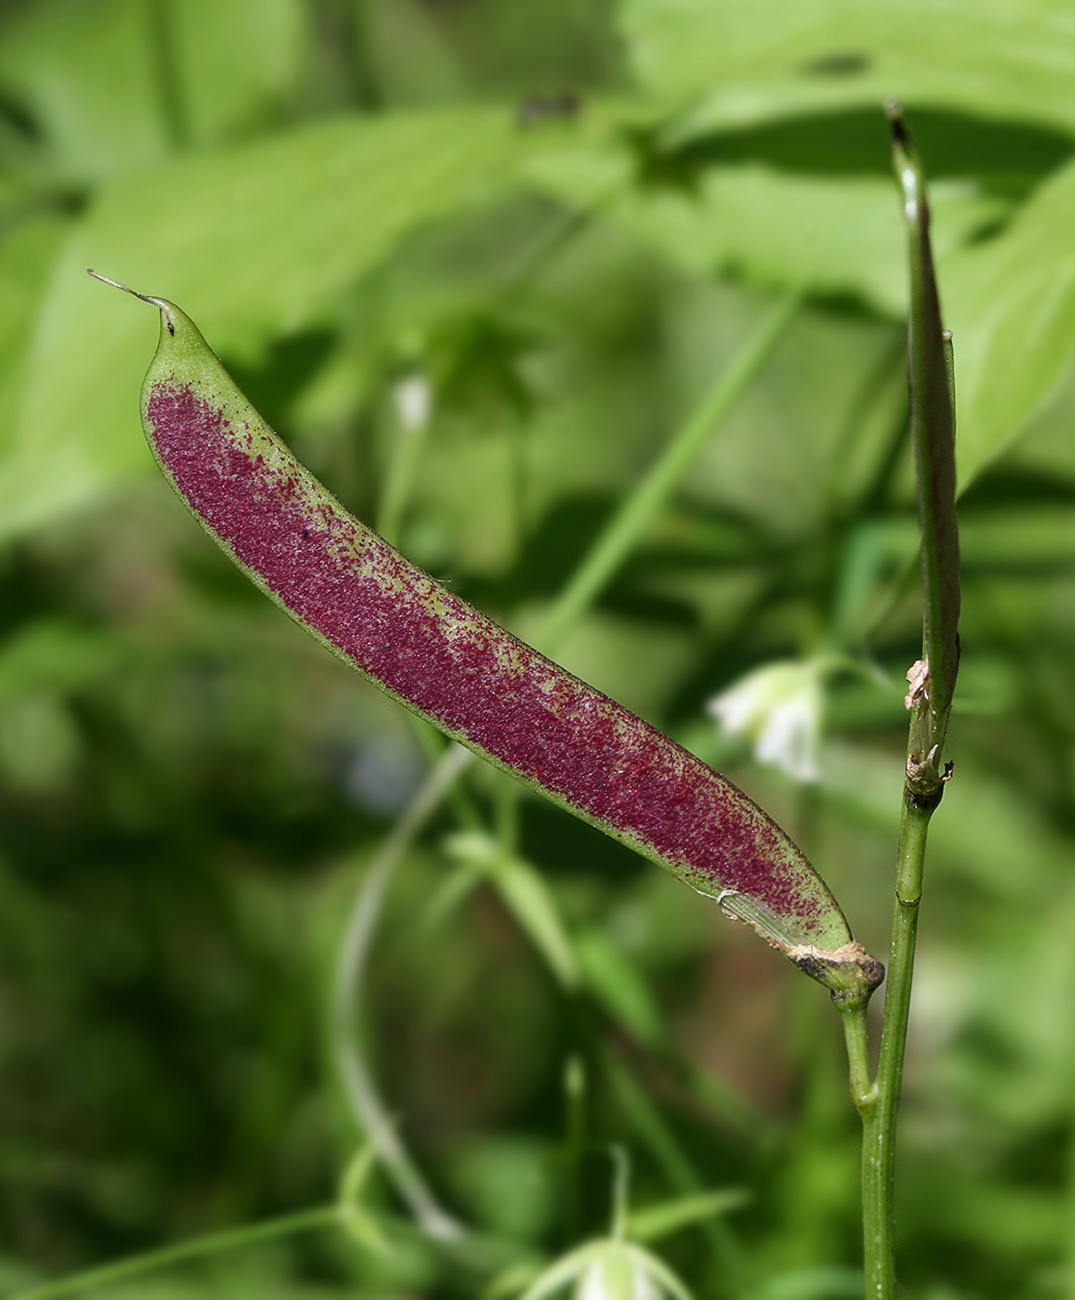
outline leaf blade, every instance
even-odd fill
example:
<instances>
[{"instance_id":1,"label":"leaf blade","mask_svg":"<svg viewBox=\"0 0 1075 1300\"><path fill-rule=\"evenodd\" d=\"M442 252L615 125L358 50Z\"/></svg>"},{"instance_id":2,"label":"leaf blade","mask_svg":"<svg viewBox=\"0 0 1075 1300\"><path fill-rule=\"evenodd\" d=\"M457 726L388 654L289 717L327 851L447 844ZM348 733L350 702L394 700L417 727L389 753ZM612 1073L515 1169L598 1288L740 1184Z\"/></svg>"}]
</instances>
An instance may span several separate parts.
<instances>
[{"instance_id":1,"label":"leaf blade","mask_svg":"<svg viewBox=\"0 0 1075 1300\"><path fill-rule=\"evenodd\" d=\"M218 321L220 346L232 351L257 351L269 338L307 325L362 275L385 260L410 231L465 204L477 192L511 184L515 160L544 145L538 135L520 133L505 108L463 108L365 118L355 115L315 123L255 144L183 157L106 185L58 252L27 350L16 425L0 479L0 535L11 535L88 501L149 468L143 449L132 435L136 382L122 361L137 347L138 325L119 306L95 305L85 267L105 265L132 283L168 267L168 292L198 303ZM65 357L65 383L55 383L56 356ZM87 332L84 322L92 312L96 328Z\"/></svg>"}]
</instances>

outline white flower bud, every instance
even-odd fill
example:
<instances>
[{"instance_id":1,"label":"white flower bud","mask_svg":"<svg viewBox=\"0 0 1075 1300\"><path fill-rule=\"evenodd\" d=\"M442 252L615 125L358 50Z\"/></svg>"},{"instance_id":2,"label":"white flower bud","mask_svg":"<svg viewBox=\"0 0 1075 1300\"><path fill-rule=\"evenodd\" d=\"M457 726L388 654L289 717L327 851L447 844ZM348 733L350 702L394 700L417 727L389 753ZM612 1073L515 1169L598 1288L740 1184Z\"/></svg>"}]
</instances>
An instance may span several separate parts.
<instances>
[{"instance_id":1,"label":"white flower bud","mask_svg":"<svg viewBox=\"0 0 1075 1300\"><path fill-rule=\"evenodd\" d=\"M776 662L751 672L709 702L707 708L727 734L744 736L753 742L757 762L779 767L801 783L819 780L818 754L824 701L822 683L824 664L817 660Z\"/></svg>"},{"instance_id":2,"label":"white flower bud","mask_svg":"<svg viewBox=\"0 0 1075 1300\"><path fill-rule=\"evenodd\" d=\"M645 1257L637 1249L619 1241L610 1241L590 1261L581 1275L572 1300L662 1300L662 1293L645 1267Z\"/></svg>"},{"instance_id":3,"label":"white flower bud","mask_svg":"<svg viewBox=\"0 0 1075 1300\"><path fill-rule=\"evenodd\" d=\"M394 386L393 399L398 419L402 428L408 432L418 432L428 425L432 411L432 390L427 378L420 374L412 374L401 380Z\"/></svg>"}]
</instances>

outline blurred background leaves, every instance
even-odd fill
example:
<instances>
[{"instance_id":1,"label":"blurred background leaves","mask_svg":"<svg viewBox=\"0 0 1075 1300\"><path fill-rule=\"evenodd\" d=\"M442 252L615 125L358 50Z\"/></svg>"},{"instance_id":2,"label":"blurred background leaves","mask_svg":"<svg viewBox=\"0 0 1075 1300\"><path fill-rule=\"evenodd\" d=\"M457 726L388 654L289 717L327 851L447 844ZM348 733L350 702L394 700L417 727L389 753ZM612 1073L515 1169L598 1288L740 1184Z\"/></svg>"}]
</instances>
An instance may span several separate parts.
<instances>
[{"instance_id":1,"label":"blurred background leaves","mask_svg":"<svg viewBox=\"0 0 1075 1300\"><path fill-rule=\"evenodd\" d=\"M343 914L431 759L430 739L279 616L215 551L156 476L138 427L137 394L157 329L153 315L85 277L87 266L180 302L298 453L364 518L389 517L407 554L516 629L532 629L602 526L783 293L804 294L792 324L637 551L563 646L563 661L729 773L801 840L871 950L884 949L904 741L903 678L920 645L903 368L904 257L880 101L901 97L932 177L941 293L956 343L965 538L964 667L951 743L958 770L935 822L907 1083L901 1183L904 1278L923 1300L1070 1295L1075 764L1075 242L1072 238L1075 32L1057 0L879 5L860 0L547 0L542 6L480 0L8 0L0 15L0 1285L9 1289L167 1242L326 1203L361 1140L331 1067L327 1004ZM515 806L493 774L476 770L402 862L373 951L361 1045L400 1129L440 1200L497 1246L454 1253L421 1240L379 1175L364 1193L388 1246L325 1229L129 1285L137 1296L448 1297L518 1293L552 1259L609 1227L611 1144L628 1153L632 1210L664 1226L657 1248L699 1297L836 1299L856 1294L855 1138L835 1020L822 992L676 882L532 799ZM756 763L748 739L720 732L706 704L769 664L823 662L823 738L809 787ZM430 417L409 460L397 396L409 381L427 386Z\"/></svg>"}]
</instances>

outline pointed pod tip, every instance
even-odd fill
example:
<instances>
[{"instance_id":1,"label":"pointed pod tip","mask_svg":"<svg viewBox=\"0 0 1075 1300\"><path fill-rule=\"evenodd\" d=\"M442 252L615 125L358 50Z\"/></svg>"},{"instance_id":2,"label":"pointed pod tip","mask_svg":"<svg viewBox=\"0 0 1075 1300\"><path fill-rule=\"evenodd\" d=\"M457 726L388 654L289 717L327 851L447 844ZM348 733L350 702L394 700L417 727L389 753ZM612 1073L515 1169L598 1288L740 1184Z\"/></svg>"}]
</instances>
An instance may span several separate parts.
<instances>
[{"instance_id":1,"label":"pointed pod tip","mask_svg":"<svg viewBox=\"0 0 1075 1300\"><path fill-rule=\"evenodd\" d=\"M175 324L173 314L174 309L172 304L163 299L141 293L118 281L100 273L91 268L87 268L88 274L101 281L125 292L141 300L156 306L160 309L163 321L170 335L175 333Z\"/></svg>"},{"instance_id":2,"label":"pointed pod tip","mask_svg":"<svg viewBox=\"0 0 1075 1300\"><path fill-rule=\"evenodd\" d=\"M88 274L101 281L147 302L157 303L157 300L140 293L126 285L116 280L106 276L98 272L91 268L87 268Z\"/></svg>"}]
</instances>

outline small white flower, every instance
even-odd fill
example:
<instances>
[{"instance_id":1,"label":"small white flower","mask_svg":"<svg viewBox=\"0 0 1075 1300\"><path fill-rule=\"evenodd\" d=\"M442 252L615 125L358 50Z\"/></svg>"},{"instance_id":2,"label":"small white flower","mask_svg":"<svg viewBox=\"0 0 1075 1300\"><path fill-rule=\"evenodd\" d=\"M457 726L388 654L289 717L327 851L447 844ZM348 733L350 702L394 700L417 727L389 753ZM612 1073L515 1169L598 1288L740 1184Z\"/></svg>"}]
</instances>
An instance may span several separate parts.
<instances>
[{"instance_id":1,"label":"small white flower","mask_svg":"<svg viewBox=\"0 0 1075 1300\"><path fill-rule=\"evenodd\" d=\"M604 1259L595 1257L582 1275L574 1294L573 1300L611 1300L618 1280L608 1276L609 1270Z\"/></svg>"},{"instance_id":2,"label":"small white flower","mask_svg":"<svg viewBox=\"0 0 1075 1300\"><path fill-rule=\"evenodd\" d=\"M571 1285L573 1300L693 1300L680 1279L656 1256L627 1237L627 1190L629 1167L626 1153L618 1147L611 1151L614 1160L613 1209L610 1235L587 1241L551 1263L529 1286L521 1300L548 1300Z\"/></svg>"},{"instance_id":3,"label":"small white flower","mask_svg":"<svg viewBox=\"0 0 1075 1300\"><path fill-rule=\"evenodd\" d=\"M680 1280L656 1257L638 1245L616 1238L606 1238L589 1242L556 1261L531 1285L522 1300L546 1300L573 1282L572 1300L692 1300Z\"/></svg>"},{"instance_id":4,"label":"small white flower","mask_svg":"<svg viewBox=\"0 0 1075 1300\"><path fill-rule=\"evenodd\" d=\"M716 717L725 734L744 736L753 742L755 759L760 763L777 766L802 783L819 780L818 756L824 701L822 682L826 664L820 660L775 662L749 673L708 703L706 710Z\"/></svg>"},{"instance_id":5,"label":"small white flower","mask_svg":"<svg viewBox=\"0 0 1075 1300\"><path fill-rule=\"evenodd\" d=\"M573 1300L663 1300L662 1294L643 1265L615 1243L610 1243L609 1248L592 1261L581 1278L574 1294Z\"/></svg>"},{"instance_id":6,"label":"small white flower","mask_svg":"<svg viewBox=\"0 0 1075 1300\"><path fill-rule=\"evenodd\" d=\"M432 388L427 378L420 374L412 374L396 383L392 394L397 416L403 429L409 432L418 432L428 425L432 411Z\"/></svg>"}]
</instances>

